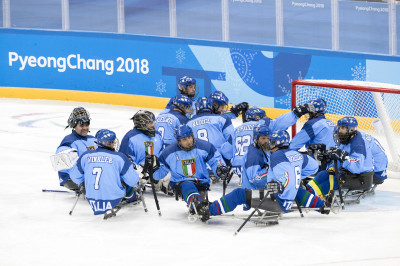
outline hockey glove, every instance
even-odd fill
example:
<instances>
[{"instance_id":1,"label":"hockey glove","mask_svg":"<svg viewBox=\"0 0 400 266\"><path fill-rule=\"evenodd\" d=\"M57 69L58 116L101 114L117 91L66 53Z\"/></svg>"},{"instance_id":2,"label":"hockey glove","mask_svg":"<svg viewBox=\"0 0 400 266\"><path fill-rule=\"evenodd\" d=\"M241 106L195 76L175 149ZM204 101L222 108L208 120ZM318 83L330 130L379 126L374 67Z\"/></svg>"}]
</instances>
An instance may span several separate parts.
<instances>
[{"instance_id":1,"label":"hockey glove","mask_svg":"<svg viewBox=\"0 0 400 266\"><path fill-rule=\"evenodd\" d=\"M341 162L342 163L346 160L346 156L348 156L348 152L344 150L337 148L330 148L328 151L328 155L331 160L337 160Z\"/></svg>"},{"instance_id":2,"label":"hockey glove","mask_svg":"<svg viewBox=\"0 0 400 266\"><path fill-rule=\"evenodd\" d=\"M295 115L300 118L301 116L310 112L310 108L311 109L309 104L307 103L300 105L296 105L292 110Z\"/></svg>"},{"instance_id":3,"label":"hockey glove","mask_svg":"<svg viewBox=\"0 0 400 266\"><path fill-rule=\"evenodd\" d=\"M308 144L307 150L309 155L312 156L313 156L315 151L325 151L326 149L326 145L322 143L313 143L309 145Z\"/></svg>"},{"instance_id":4,"label":"hockey glove","mask_svg":"<svg viewBox=\"0 0 400 266\"><path fill-rule=\"evenodd\" d=\"M273 181L268 183L267 182L266 189L270 194L282 194L284 190L284 188L281 182L277 181Z\"/></svg>"},{"instance_id":5,"label":"hockey glove","mask_svg":"<svg viewBox=\"0 0 400 266\"><path fill-rule=\"evenodd\" d=\"M227 180L229 177L229 167L224 165L221 165L217 167L216 172L220 179L223 180Z\"/></svg>"},{"instance_id":6,"label":"hockey glove","mask_svg":"<svg viewBox=\"0 0 400 266\"><path fill-rule=\"evenodd\" d=\"M231 107L230 111L237 117L244 111L249 108L249 106L247 102L243 102L241 103L240 103Z\"/></svg>"},{"instance_id":7,"label":"hockey glove","mask_svg":"<svg viewBox=\"0 0 400 266\"><path fill-rule=\"evenodd\" d=\"M160 167L160 164L158 159L157 156L153 155L146 154L145 160L144 171L148 172L151 168L153 172L157 171Z\"/></svg>"}]
</instances>

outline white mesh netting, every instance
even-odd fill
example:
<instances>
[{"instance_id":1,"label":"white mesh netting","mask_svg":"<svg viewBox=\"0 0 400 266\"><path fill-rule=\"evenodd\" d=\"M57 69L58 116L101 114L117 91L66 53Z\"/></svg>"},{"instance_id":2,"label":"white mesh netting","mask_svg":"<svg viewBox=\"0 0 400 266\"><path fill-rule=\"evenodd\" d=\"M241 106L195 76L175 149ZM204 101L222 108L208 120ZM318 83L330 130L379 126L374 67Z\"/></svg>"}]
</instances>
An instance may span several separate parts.
<instances>
[{"instance_id":1,"label":"white mesh netting","mask_svg":"<svg viewBox=\"0 0 400 266\"><path fill-rule=\"evenodd\" d=\"M369 82L357 81L321 80L304 80L293 82L292 94L295 88L296 97L292 97L292 105L302 104L316 98L323 98L327 103L327 112L326 117L335 122L345 116L353 116L357 118L359 125L358 129L372 135L378 139L384 147L389 158L389 166L391 170L395 170L399 168L400 126L400 86L391 84ZM296 131L298 132L307 119L303 116L296 124Z\"/></svg>"}]
</instances>

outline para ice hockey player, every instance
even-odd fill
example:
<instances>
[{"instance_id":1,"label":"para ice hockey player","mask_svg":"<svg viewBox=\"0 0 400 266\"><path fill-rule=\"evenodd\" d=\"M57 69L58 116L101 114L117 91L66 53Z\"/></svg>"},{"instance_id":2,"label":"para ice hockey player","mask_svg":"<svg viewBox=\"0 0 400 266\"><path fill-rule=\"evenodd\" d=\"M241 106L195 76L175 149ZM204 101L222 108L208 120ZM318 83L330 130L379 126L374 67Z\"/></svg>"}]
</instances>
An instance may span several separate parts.
<instances>
[{"instance_id":1,"label":"para ice hockey player","mask_svg":"<svg viewBox=\"0 0 400 266\"><path fill-rule=\"evenodd\" d=\"M316 143L321 143L325 144L327 148L336 147L335 142L333 136L333 132L335 127L335 123L325 117L325 115L327 108L327 104L324 99L318 98L311 101L307 104L313 108L310 109L308 121L304 124L302 128L293 138L290 144L290 149L298 150L304 146L307 147L311 144Z\"/></svg>"},{"instance_id":2,"label":"para ice hockey player","mask_svg":"<svg viewBox=\"0 0 400 266\"><path fill-rule=\"evenodd\" d=\"M165 109L161 111L160 115L161 114L167 113L174 108L174 101L178 95L186 95L193 101L192 104L191 113L187 114L188 119L189 117L195 114L195 101L194 101L197 96L199 92L198 86L195 79L188 76L183 76L185 77L180 78L177 85L179 92L180 93L176 96L172 97L169 101Z\"/></svg>"},{"instance_id":3,"label":"para ice hockey player","mask_svg":"<svg viewBox=\"0 0 400 266\"><path fill-rule=\"evenodd\" d=\"M155 130L155 117L153 113L149 111L144 110L140 110L131 118L134 124L134 128L126 133L121 142L121 146L120 151L133 157L134 162L141 173L145 162L146 154L151 155L159 156L162 150L163 146L163 142L161 134ZM172 194L172 192L168 186L169 180L169 175L163 180L156 184L156 189L160 190L166 194Z\"/></svg>"},{"instance_id":4,"label":"para ice hockey player","mask_svg":"<svg viewBox=\"0 0 400 266\"><path fill-rule=\"evenodd\" d=\"M229 171L220 154L213 145L203 140L194 138L192 129L186 125L180 125L175 129L176 142L168 146L155 161L159 160L159 167L155 166L153 176L155 180L159 180L165 177L170 170L171 174L170 185L184 199L189 206L193 204L199 208L203 199L198 190L204 191L209 189L210 184L210 180L206 164L210 165L215 175L219 177L226 177Z\"/></svg>"},{"instance_id":5,"label":"para ice hockey player","mask_svg":"<svg viewBox=\"0 0 400 266\"><path fill-rule=\"evenodd\" d=\"M370 189L373 183L374 169L374 165L377 170L377 174L376 178L383 181L386 177L386 172L387 162L383 149L379 147L370 135L361 133L357 130L358 122L354 117L348 116L338 120L333 135L338 143L338 148L330 148L327 152L326 157L331 161L338 161L339 178L343 188L351 190L366 190ZM335 178L330 177L331 174L327 171L320 171L316 177L307 184L307 189L311 192L323 198L329 190L337 190L338 186ZM373 151L375 155L373 158Z\"/></svg>"},{"instance_id":6,"label":"para ice hockey player","mask_svg":"<svg viewBox=\"0 0 400 266\"><path fill-rule=\"evenodd\" d=\"M301 180L317 172L318 168L317 162L310 156L288 149L290 142L289 134L283 130L273 132L268 136L269 131L265 125L257 125L254 129L254 144L249 147L249 151L245 157L242 187L252 189L262 189L268 184L278 187L279 191L275 196L276 201L272 201L268 200L264 201L262 208L268 210L280 210L284 212L289 212L294 200L297 200L301 206L320 209L322 213L330 213L324 208L331 205L332 197L326 203L318 197L310 193L299 185ZM266 151L270 151L269 164L267 161ZM259 200L253 200L252 205L256 205Z\"/></svg>"},{"instance_id":7,"label":"para ice hockey player","mask_svg":"<svg viewBox=\"0 0 400 266\"><path fill-rule=\"evenodd\" d=\"M139 178L138 173L134 170L134 166L127 155L116 151L115 148L118 147L118 140L114 132L106 129L102 129L96 134L98 149L93 151L87 151L81 155L76 163L70 172L71 178L78 185L84 182L84 186L86 191L86 197L95 215L102 214L116 207L120 203L122 199L131 202L138 200L139 196L133 188L137 185Z\"/></svg>"},{"instance_id":8,"label":"para ice hockey player","mask_svg":"<svg viewBox=\"0 0 400 266\"><path fill-rule=\"evenodd\" d=\"M212 93L207 97L211 100L212 108L212 113L217 114L222 114L230 119L234 119L244 112L248 109L248 103L246 102L242 102L238 104L233 106L228 110L229 99L228 98L222 91L215 91Z\"/></svg>"},{"instance_id":9,"label":"para ice hockey player","mask_svg":"<svg viewBox=\"0 0 400 266\"><path fill-rule=\"evenodd\" d=\"M265 156L261 154L256 149L248 150L258 155L262 158L257 158L258 165L254 169L252 165L248 169L248 175L259 175L260 182L255 183L253 188L258 189L265 188L274 195L275 201L268 199L264 200L260 208L261 209L273 212L287 212L290 210L294 200L297 199L300 205L306 207L315 208L323 214L329 214L329 209L335 197L332 195L325 201L307 191L300 187L300 180L314 173L318 170L318 164L314 159L307 155L288 149L290 139L289 134L285 131L276 131L269 135L269 140L262 143L259 141L257 146L253 145L258 149L267 150L271 150L270 162L269 166L265 164ZM239 205L244 204L244 209L259 206L260 202L260 198L254 197L251 189L237 188L232 192L209 204L203 203L197 212L202 215L202 219L205 220L211 215L220 215L232 211ZM255 129L255 136L267 136L269 131L265 125L257 125Z\"/></svg>"},{"instance_id":10,"label":"para ice hockey player","mask_svg":"<svg viewBox=\"0 0 400 266\"><path fill-rule=\"evenodd\" d=\"M192 113L192 100L185 95L182 94L174 97L172 110L162 114L158 115L156 121L156 130L161 134L164 143L164 147L171 144L176 141L174 134L174 131L177 126L181 124L186 124L189 120L185 114Z\"/></svg>"},{"instance_id":11,"label":"para ice hockey player","mask_svg":"<svg viewBox=\"0 0 400 266\"><path fill-rule=\"evenodd\" d=\"M163 141L160 133L155 130L155 117L153 113L149 111L144 110L140 110L131 118L134 124L134 128L126 133L121 142L120 152L122 152L132 156L135 164L143 166L145 161L145 156L147 154L159 156L163 146Z\"/></svg>"},{"instance_id":12,"label":"para ice hockey player","mask_svg":"<svg viewBox=\"0 0 400 266\"><path fill-rule=\"evenodd\" d=\"M68 118L68 127L72 128L72 133L64 137L56 151L55 155L51 156L51 159L54 169L58 171L60 185L77 192L79 187L70 179L70 169L83 153L88 150L95 150L97 147L94 136L88 135L90 124L90 113L82 107L75 107Z\"/></svg>"},{"instance_id":13,"label":"para ice hockey player","mask_svg":"<svg viewBox=\"0 0 400 266\"><path fill-rule=\"evenodd\" d=\"M311 106L307 104L303 104L295 107L291 112L281 115L275 119L272 119L267 116L265 111L260 108L254 106L247 110L245 114L245 118L246 122L239 126L235 128L235 138L233 142L236 148L232 164L233 171L241 178L242 166L244 157L247 153L248 149L253 143L253 127L259 124L266 125L270 132L278 130L285 130L289 127L293 125L301 116L309 112Z\"/></svg>"},{"instance_id":14,"label":"para ice hockey player","mask_svg":"<svg viewBox=\"0 0 400 266\"><path fill-rule=\"evenodd\" d=\"M202 97L197 100L196 105L196 109L197 113L187 124L192 130L195 138L203 140L208 142L214 145L214 146L223 157L226 162L230 162L229 161L233 156L233 149L232 142L234 135L234 128L230 119L224 116L214 113L213 112L212 100L206 97Z\"/></svg>"}]
</instances>

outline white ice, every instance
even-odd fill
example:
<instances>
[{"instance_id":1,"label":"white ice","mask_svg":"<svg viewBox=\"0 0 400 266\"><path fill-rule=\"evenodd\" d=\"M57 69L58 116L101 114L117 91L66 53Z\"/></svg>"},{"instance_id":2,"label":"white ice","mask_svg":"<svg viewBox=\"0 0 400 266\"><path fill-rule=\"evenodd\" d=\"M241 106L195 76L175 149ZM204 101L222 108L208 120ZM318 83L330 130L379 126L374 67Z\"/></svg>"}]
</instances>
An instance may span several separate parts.
<instances>
[{"instance_id":1,"label":"white ice","mask_svg":"<svg viewBox=\"0 0 400 266\"><path fill-rule=\"evenodd\" d=\"M400 265L400 184L399 173L390 172L388 181L377 188L376 195L364 198L359 205L349 205L339 214L322 215L315 212L306 213L302 219L297 212L284 215L277 225L269 227L258 227L249 222L236 237L232 235L242 223L240 219L212 218L207 225L200 222L191 223L187 220L185 203L158 193L162 216L158 216L151 191L144 193L149 212L145 213L141 205L127 207L121 210L116 217L104 221L102 216L94 216L86 200L80 199L72 216L68 214L75 200L74 194L58 193L43 193L42 189L59 189L57 174L52 168L49 159L64 136L70 133L70 129L64 130L68 116L75 106L84 106L92 114L91 131L93 136L98 129L107 128L115 131L120 140L133 125L129 118L140 108L84 103L38 100L0 99L0 234L0 265L190 265L395 265ZM210 199L218 199L222 194L221 183L211 186ZM236 178L228 187L229 191L237 187ZM244 213L239 206L233 213ZM156 114L161 110L153 110Z\"/></svg>"}]
</instances>

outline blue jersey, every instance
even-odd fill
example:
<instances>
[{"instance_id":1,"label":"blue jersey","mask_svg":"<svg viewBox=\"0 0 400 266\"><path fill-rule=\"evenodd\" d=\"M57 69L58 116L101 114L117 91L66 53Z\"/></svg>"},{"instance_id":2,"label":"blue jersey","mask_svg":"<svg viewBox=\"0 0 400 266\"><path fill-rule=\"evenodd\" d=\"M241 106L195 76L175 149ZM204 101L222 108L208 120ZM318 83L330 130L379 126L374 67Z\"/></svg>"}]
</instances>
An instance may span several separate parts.
<instances>
[{"instance_id":1,"label":"blue jersey","mask_svg":"<svg viewBox=\"0 0 400 266\"><path fill-rule=\"evenodd\" d=\"M371 149L373 159L374 171L376 173L380 172L376 176L382 179L386 179L387 177L386 171L388 164L388 157L387 157L384 149L378 140L371 136L367 134L360 132L364 137L365 140L371 142L371 146L372 150Z\"/></svg>"},{"instance_id":2,"label":"blue jersey","mask_svg":"<svg viewBox=\"0 0 400 266\"><path fill-rule=\"evenodd\" d=\"M317 143L321 143L325 144L327 149L331 147L335 147L335 142L333 136L333 132L335 127L335 123L328 119L327 120L324 115L312 119L306 122L303 127L293 138L290 144L289 148L294 150L298 150L304 146L307 148L309 144Z\"/></svg>"},{"instance_id":3,"label":"blue jersey","mask_svg":"<svg viewBox=\"0 0 400 266\"><path fill-rule=\"evenodd\" d=\"M56 151L56 153L73 148L77 150L78 157L80 157L85 151L90 150L94 150L98 147L95 143L95 139L96 140L93 136L89 135L88 134L85 138L79 135L74 131L72 131L72 133L64 137L64 138L59 146ZM67 170L62 170L58 172L60 185L64 185L70 177L69 173L71 169L65 169Z\"/></svg>"},{"instance_id":4,"label":"blue jersey","mask_svg":"<svg viewBox=\"0 0 400 266\"><path fill-rule=\"evenodd\" d=\"M176 142L168 146L161 154L159 158L160 164L160 168L153 174L154 180L159 180L165 177L168 172L171 171L171 177L170 182L173 184L184 181L192 181L211 184L207 168L206 163L211 167L213 172L217 177L216 168L220 165L225 165L220 154L213 145L205 141L197 139L195 142L195 147L189 151L182 150Z\"/></svg>"},{"instance_id":5,"label":"blue jersey","mask_svg":"<svg viewBox=\"0 0 400 266\"><path fill-rule=\"evenodd\" d=\"M269 154L264 153L253 145L248 147L248 151L244 157L244 164L242 167L243 171L242 172L242 188L249 189L256 189L265 188L267 181L267 176L269 168Z\"/></svg>"},{"instance_id":6,"label":"blue jersey","mask_svg":"<svg viewBox=\"0 0 400 266\"><path fill-rule=\"evenodd\" d=\"M165 114L169 112L174 109L173 101L176 99L176 96L175 96L171 98L167 104L167 105L160 113L160 115ZM191 114L187 113L186 116L189 120L192 117L196 114L196 108L195 104L196 102L194 99L192 103L192 108L193 112Z\"/></svg>"},{"instance_id":7,"label":"blue jersey","mask_svg":"<svg viewBox=\"0 0 400 266\"><path fill-rule=\"evenodd\" d=\"M278 181L282 183L284 187L284 190L282 194L275 195L280 206L285 212L289 211L291 207L299 189L301 180L317 172L319 167L317 161L311 157L293 150L286 149L282 149L271 154L270 159L270 167L267 178L269 182L274 181Z\"/></svg>"},{"instance_id":8,"label":"blue jersey","mask_svg":"<svg viewBox=\"0 0 400 266\"><path fill-rule=\"evenodd\" d=\"M233 152L234 152L232 143L234 136L234 128L230 119L220 115L208 113L199 113L190 120L187 125L192 128L195 138L207 141L215 146L215 147L223 157L229 160L233 157Z\"/></svg>"},{"instance_id":9,"label":"blue jersey","mask_svg":"<svg viewBox=\"0 0 400 266\"><path fill-rule=\"evenodd\" d=\"M189 120L186 116L179 112L179 111L172 110L168 112L163 114L158 115L156 121L156 130L159 132L163 139L164 145L169 145L176 141L176 139L174 135L174 131L177 126L181 124L186 124Z\"/></svg>"},{"instance_id":10,"label":"blue jersey","mask_svg":"<svg viewBox=\"0 0 400 266\"><path fill-rule=\"evenodd\" d=\"M135 128L126 133L121 142L119 151L123 153L127 154L133 157L135 164L143 164L145 159L146 152L151 155L159 156L163 146L162 136L157 132L155 133L155 137L150 137L146 135L141 131Z\"/></svg>"},{"instance_id":11,"label":"blue jersey","mask_svg":"<svg viewBox=\"0 0 400 266\"><path fill-rule=\"evenodd\" d=\"M100 148L94 151L88 151L81 155L71 171L71 178L77 185L85 181L86 197L95 215L102 214L116 206L125 195L125 190L122 184L121 180L130 187L135 187L139 179L138 173L134 170L133 165L126 155L119 152L115 152Z\"/></svg>"},{"instance_id":12,"label":"blue jersey","mask_svg":"<svg viewBox=\"0 0 400 266\"><path fill-rule=\"evenodd\" d=\"M235 136L234 142L233 142L236 148L232 164L233 167L238 167L242 165L244 160L244 157L247 152L249 146L253 144L254 141L253 136L253 127L259 124L263 124L267 126L271 132L278 130L287 130L287 128L295 123L299 119L293 112L289 112L280 116L273 120L267 117L262 119L258 121L252 121L246 122L236 128L234 136Z\"/></svg>"},{"instance_id":13,"label":"blue jersey","mask_svg":"<svg viewBox=\"0 0 400 266\"><path fill-rule=\"evenodd\" d=\"M341 144L337 147L344 150L349 153L348 159L346 159L343 163L339 163L339 165L349 171L354 174L359 174L373 171L373 164L372 149L373 143L370 135L364 134L357 130L357 134L352 138L348 144L344 145L345 144Z\"/></svg>"}]
</instances>

